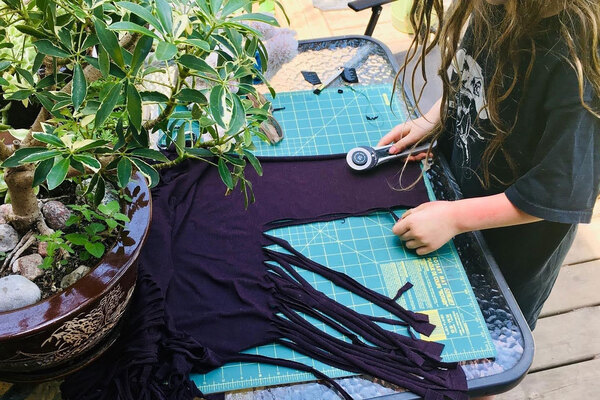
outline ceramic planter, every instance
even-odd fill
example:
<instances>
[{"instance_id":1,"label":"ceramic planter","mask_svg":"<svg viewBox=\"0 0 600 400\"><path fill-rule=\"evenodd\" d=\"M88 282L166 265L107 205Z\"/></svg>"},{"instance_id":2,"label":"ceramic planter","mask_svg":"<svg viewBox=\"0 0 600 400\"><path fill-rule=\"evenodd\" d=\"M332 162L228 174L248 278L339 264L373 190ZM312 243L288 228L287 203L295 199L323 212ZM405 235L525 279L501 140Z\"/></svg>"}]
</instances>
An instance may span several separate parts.
<instances>
[{"instance_id":1,"label":"ceramic planter","mask_svg":"<svg viewBox=\"0 0 600 400\"><path fill-rule=\"evenodd\" d=\"M116 245L106 254L92 271L64 291L30 306L6 312L0 312L0 380L16 382L39 381L60 377L82 367L100 355L118 337L118 322L126 311L134 289L137 275L137 258L149 229L151 217L151 203L150 192L142 175L138 173L125 190L133 200L123 211L130 219L121 233Z\"/></svg>"}]
</instances>

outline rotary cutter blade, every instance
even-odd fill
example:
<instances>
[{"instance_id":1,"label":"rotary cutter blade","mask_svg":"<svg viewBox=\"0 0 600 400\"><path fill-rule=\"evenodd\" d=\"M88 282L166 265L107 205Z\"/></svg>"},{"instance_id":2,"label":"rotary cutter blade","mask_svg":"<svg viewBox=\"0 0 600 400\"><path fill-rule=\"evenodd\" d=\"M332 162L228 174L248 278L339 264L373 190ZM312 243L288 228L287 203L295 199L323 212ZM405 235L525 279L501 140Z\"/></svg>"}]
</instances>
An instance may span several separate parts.
<instances>
[{"instance_id":1,"label":"rotary cutter blade","mask_svg":"<svg viewBox=\"0 0 600 400\"><path fill-rule=\"evenodd\" d=\"M389 154L388 150L393 144L379 147L362 146L351 149L347 154L346 159L348 165L353 169L357 171L363 171L371 169L383 163L396 159L406 157L412 154L416 154L422 152L427 151L429 147L429 143L425 143L414 148L410 148L397 154ZM435 147L436 143L435 141L432 146Z\"/></svg>"}]
</instances>

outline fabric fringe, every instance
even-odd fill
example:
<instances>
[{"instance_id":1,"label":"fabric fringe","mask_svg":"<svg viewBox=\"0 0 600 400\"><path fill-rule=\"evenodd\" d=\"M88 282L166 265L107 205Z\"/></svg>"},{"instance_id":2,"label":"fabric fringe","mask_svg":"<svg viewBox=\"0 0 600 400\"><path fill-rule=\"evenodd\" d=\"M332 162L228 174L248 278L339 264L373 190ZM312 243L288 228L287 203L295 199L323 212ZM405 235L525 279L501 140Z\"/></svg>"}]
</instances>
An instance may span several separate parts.
<instances>
[{"instance_id":1,"label":"fabric fringe","mask_svg":"<svg viewBox=\"0 0 600 400\"><path fill-rule=\"evenodd\" d=\"M138 277L137 285L130 308L136 310L136 314L126 314L120 337L111 349L92 364L66 378L61 387L63 399L68 400L190 400L202 394L188 377L195 362L213 369L222 364L213 353L186 335L176 332L165 313L163 296L160 289L149 275Z\"/></svg>"},{"instance_id":2,"label":"fabric fringe","mask_svg":"<svg viewBox=\"0 0 600 400\"><path fill-rule=\"evenodd\" d=\"M275 323L282 336L278 343L315 359L344 370L371 375L405 388L429 400L442 400L446 398L454 400L465 400L467 387L464 371L455 363L446 363L441 361L442 344L419 339L410 331L410 327L431 333L428 322L419 314L407 311L394 301L413 286L409 283L405 284L392 299L366 288L347 276L331 270L303 256L284 240L267 235L269 239L289 252L288 254L265 248L266 265L269 270L268 278L274 285L274 294L278 304ZM368 316L357 312L335 301L315 289L293 267L313 272L383 308L402 320ZM350 341L338 339L314 326L298 313L303 313L316 319L339 332ZM408 326L411 338L382 328L375 322L384 322Z\"/></svg>"}]
</instances>

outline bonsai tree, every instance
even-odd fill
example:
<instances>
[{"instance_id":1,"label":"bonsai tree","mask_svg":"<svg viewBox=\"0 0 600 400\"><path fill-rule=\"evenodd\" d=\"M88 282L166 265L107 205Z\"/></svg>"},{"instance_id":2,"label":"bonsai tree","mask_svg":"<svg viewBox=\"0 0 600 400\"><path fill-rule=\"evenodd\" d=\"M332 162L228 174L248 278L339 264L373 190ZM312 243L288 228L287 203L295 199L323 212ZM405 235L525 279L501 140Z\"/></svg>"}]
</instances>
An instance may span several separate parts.
<instances>
[{"instance_id":1,"label":"bonsai tree","mask_svg":"<svg viewBox=\"0 0 600 400\"><path fill-rule=\"evenodd\" d=\"M224 192L239 188L252 200L250 185L244 175L245 165L250 164L261 174L260 164L251 152L255 136L266 139L258 127L268 116L269 103L256 101L260 97L251 82L264 79L259 65L266 66L266 53L258 32L244 23L251 20L276 24L275 18L250 12L253 0L136 0L128 1L94 0L1 0L0 5L0 82L5 100L26 104L37 103L41 108L31 127L25 130L8 129L17 139L12 142L0 141L0 158L12 210L7 219L21 233L35 227L40 234L51 235L52 231L44 221L36 195L40 186L50 192L67 180L89 178L84 191L99 205L110 183L119 188L125 188L135 170L140 171L153 187L158 183L159 169L175 165L188 158L196 158L215 165L224 183ZM176 150L176 158L168 159L152 147L151 133L164 132L167 144ZM1 111L10 113L10 104ZM144 112L153 105L155 112Z\"/></svg>"}]
</instances>

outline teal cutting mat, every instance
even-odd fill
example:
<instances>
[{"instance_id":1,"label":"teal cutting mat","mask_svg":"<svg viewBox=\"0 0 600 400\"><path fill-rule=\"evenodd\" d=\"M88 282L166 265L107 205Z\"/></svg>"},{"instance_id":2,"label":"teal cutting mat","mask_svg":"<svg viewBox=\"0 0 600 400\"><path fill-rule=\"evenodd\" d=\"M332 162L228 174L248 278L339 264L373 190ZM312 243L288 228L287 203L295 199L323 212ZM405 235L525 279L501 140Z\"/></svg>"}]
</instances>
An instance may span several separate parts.
<instances>
[{"instance_id":1,"label":"teal cutting mat","mask_svg":"<svg viewBox=\"0 0 600 400\"><path fill-rule=\"evenodd\" d=\"M408 280L415 286L401 297L400 303L408 309L427 313L437 328L429 338L446 344L442 357L447 361L475 359L495 356L495 350L487 329L454 246L450 243L426 257L419 257L404 248L391 231L393 220L388 213L376 213L369 216L276 229L269 232L288 241L295 248L313 260L352 277L365 286L391 297ZM395 125L407 119L396 98L390 110L391 85L344 88L342 94L336 89L327 89L318 96L309 91L301 92L279 93L273 101L273 108L286 107L274 114L284 130L285 139L275 146L258 143L256 153L263 156L306 155L343 153L358 145L374 144ZM209 393L314 380L314 375L291 369L263 364L233 363L204 375L191 375L194 382L205 393ZM315 274L302 270L297 271L317 289L361 313L393 318L391 314ZM354 375L319 362L280 345L265 345L247 352L292 360L312 366L332 377ZM340 334L319 322L307 317L316 326L342 339ZM406 335L405 327L381 324L389 329Z\"/></svg>"}]
</instances>

